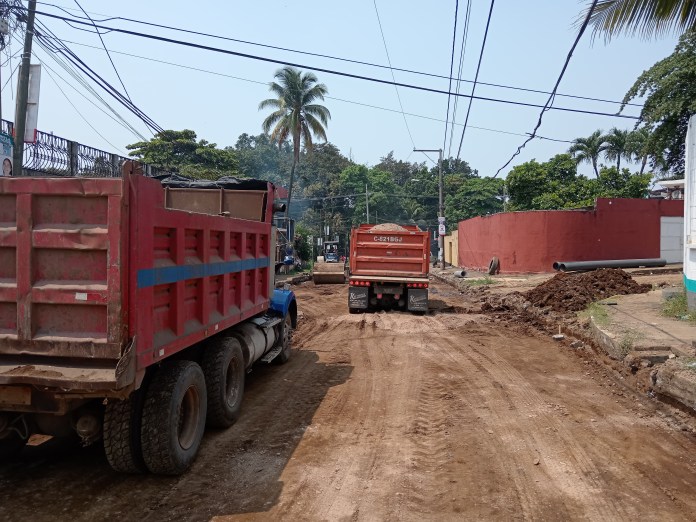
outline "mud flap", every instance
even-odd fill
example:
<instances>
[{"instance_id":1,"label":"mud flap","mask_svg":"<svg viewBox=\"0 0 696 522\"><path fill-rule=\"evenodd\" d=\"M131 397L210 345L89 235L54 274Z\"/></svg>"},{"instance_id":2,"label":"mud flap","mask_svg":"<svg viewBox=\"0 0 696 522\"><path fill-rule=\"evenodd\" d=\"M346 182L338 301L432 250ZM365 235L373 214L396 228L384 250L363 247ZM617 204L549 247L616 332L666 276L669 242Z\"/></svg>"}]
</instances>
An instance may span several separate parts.
<instances>
[{"instance_id":1,"label":"mud flap","mask_svg":"<svg viewBox=\"0 0 696 522\"><path fill-rule=\"evenodd\" d=\"M428 289L417 289L409 288L408 291L408 304L407 306L409 311L418 312L428 312Z\"/></svg>"},{"instance_id":2,"label":"mud flap","mask_svg":"<svg viewBox=\"0 0 696 522\"><path fill-rule=\"evenodd\" d=\"M348 304L350 309L368 309L369 287L349 287L349 300Z\"/></svg>"}]
</instances>

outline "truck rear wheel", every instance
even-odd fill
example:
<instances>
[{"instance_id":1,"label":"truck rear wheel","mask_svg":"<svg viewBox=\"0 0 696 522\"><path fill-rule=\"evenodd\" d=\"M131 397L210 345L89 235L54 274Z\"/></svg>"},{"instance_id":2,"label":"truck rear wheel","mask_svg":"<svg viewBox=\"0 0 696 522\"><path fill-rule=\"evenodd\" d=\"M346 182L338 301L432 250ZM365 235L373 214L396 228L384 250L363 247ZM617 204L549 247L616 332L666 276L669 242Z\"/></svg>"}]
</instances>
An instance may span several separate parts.
<instances>
[{"instance_id":1,"label":"truck rear wheel","mask_svg":"<svg viewBox=\"0 0 696 522\"><path fill-rule=\"evenodd\" d=\"M143 405L143 392L141 388L130 395L128 399L120 401L111 400L107 403L104 416L104 426L103 439L106 456L109 463L115 471L127 473L143 473L147 471L142 455L141 432Z\"/></svg>"},{"instance_id":2,"label":"truck rear wheel","mask_svg":"<svg viewBox=\"0 0 696 522\"><path fill-rule=\"evenodd\" d=\"M244 389L245 375L245 363L243 353L239 341L232 337L219 337L210 341L204 352L202 367L205 378L207 390L207 426L217 428L227 428L236 422L240 413Z\"/></svg>"},{"instance_id":3,"label":"truck rear wheel","mask_svg":"<svg viewBox=\"0 0 696 522\"><path fill-rule=\"evenodd\" d=\"M274 361L278 364L285 364L289 359L291 354L292 338L292 320L289 311L286 315L280 328L279 337L279 343L281 343L282 349L280 353L275 357Z\"/></svg>"},{"instance_id":4,"label":"truck rear wheel","mask_svg":"<svg viewBox=\"0 0 696 522\"><path fill-rule=\"evenodd\" d=\"M176 475L181 474L189 468L197 454L205 428L207 398L204 374L199 365L193 362L180 360L163 363L160 369L155 375L146 393L143 411L141 436L144 462L150 471L157 474Z\"/></svg>"}]
</instances>

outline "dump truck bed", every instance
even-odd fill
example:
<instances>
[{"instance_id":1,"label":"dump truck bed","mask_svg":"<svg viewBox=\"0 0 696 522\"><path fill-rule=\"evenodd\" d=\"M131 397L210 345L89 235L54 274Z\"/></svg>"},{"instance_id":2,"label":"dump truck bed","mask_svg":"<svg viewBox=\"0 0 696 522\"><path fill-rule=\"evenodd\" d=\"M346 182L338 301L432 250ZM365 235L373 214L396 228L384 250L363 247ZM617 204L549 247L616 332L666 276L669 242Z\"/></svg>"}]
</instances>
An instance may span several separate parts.
<instances>
[{"instance_id":1,"label":"dump truck bed","mask_svg":"<svg viewBox=\"0 0 696 522\"><path fill-rule=\"evenodd\" d=\"M426 278L429 271L429 234L413 226L406 225L397 227L402 230L384 230L372 225L361 225L351 231L350 277L374 276L400 279L407 278Z\"/></svg>"},{"instance_id":2,"label":"dump truck bed","mask_svg":"<svg viewBox=\"0 0 696 522\"><path fill-rule=\"evenodd\" d=\"M116 390L132 385L138 372L205 338L268 309L273 283L272 213L273 185L265 191L212 190L189 188L165 189L159 181L136 174L124 174L124 178L0 178L0 385L21 384L59 387L72 393L82 390Z\"/></svg>"}]
</instances>

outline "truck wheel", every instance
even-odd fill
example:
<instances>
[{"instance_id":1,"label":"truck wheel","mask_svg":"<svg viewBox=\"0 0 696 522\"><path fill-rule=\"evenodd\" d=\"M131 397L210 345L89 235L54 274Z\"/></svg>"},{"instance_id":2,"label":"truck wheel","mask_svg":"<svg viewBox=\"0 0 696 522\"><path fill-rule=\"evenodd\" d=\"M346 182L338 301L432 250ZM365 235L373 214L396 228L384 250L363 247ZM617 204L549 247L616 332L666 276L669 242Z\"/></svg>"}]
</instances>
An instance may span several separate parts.
<instances>
[{"instance_id":1,"label":"truck wheel","mask_svg":"<svg viewBox=\"0 0 696 522\"><path fill-rule=\"evenodd\" d=\"M109 463L115 471L126 473L143 473L148 471L142 456L141 431L143 404L143 392L142 388L131 394L129 398L121 401L111 400L107 403L104 416L104 424L103 439L106 456Z\"/></svg>"},{"instance_id":2,"label":"truck wheel","mask_svg":"<svg viewBox=\"0 0 696 522\"><path fill-rule=\"evenodd\" d=\"M217 428L226 428L232 425L238 418L240 413L244 389L245 375L245 363L243 353L239 341L232 337L220 337L211 341L204 351L202 366L207 388L207 426Z\"/></svg>"},{"instance_id":3,"label":"truck wheel","mask_svg":"<svg viewBox=\"0 0 696 522\"><path fill-rule=\"evenodd\" d=\"M274 362L278 364L285 364L289 359L291 354L292 336L292 321L290 313L287 313L280 328L279 337L279 341L282 346L281 352L275 357Z\"/></svg>"},{"instance_id":4,"label":"truck wheel","mask_svg":"<svg viewBox=\"0 0 696 522\"><path fill-rule=\"evenodd\" d=\"M190 361L179 360L164 363L154 377L146 393L144 402L141 435L144 462L150 471L157 474L179 475L189 468L196 456L199 449L205 426L207 398L204 374L199 365Z\"/></svg>"},{"instance_id":5,"label":"truck wheel","mask_svg":"<svg viewBox=\"0 0 696 522\"><path fill-rule=\"evenodd\" d=\"M7 436L0 439L0 465L16 458L21 450L29 440L22 437L17 433L13 431L8 434Z\"/></svg>"}]
</instances>

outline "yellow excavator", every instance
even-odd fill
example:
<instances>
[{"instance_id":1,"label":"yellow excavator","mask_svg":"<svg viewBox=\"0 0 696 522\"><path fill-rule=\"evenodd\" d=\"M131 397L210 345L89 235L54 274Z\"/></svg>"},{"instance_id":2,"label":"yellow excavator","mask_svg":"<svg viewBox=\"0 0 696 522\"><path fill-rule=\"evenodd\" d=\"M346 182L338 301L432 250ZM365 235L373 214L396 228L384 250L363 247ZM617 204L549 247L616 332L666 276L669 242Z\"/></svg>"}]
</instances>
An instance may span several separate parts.
<instances>
[{"instance_id":1,"label":"yellow excavator","mask_svg":"<svg viewBox=\"0 0 696 522\"><path fill-rule=\"evenodd\" d=\"M314 265L312 277L315 284L345 284L345 263L341 261L341 258L338 251L338 241L324 241L323 246L322 255L318 256Z\"/></svg>"}]
</instances>

